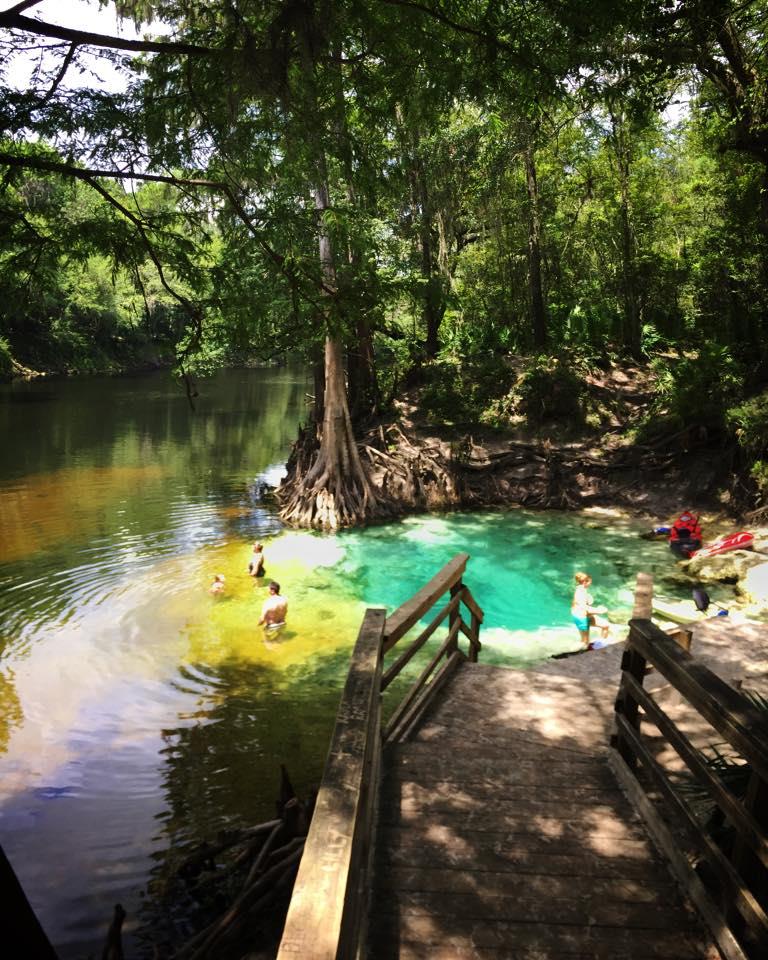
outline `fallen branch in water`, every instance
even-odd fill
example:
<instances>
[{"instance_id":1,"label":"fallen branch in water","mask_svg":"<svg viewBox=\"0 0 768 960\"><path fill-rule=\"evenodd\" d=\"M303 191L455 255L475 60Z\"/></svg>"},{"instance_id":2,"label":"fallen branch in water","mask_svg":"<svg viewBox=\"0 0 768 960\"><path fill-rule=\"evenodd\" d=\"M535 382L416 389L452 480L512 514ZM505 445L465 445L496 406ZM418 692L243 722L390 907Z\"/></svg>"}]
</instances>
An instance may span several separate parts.
<instances>
[{"instance_id":1,"label":"fallen branch in water","mask_svg":"<svg viewBox=\"0 0 768 960\"><path fill-rule=\"evenodd\" d=\"M192 916L183 918L182 924L188 931L196 915L198 925L203 921L202 928L179 944L154 945L155 960L239 960L243 953L270 944L275 931L281 929L314 808L314 794L304 803L297 798L285 769L281 767L280 795L276 805L278 817L252 827L223 831L215 842L205 841L177 867L164 887L172 892L163 896L178 915L178 902L190 903ZM111 923L101 960L123 960L121 929L126 912L118 905ZM151 934L144 941L154 939Z\"/></svg>"}]
</instances>

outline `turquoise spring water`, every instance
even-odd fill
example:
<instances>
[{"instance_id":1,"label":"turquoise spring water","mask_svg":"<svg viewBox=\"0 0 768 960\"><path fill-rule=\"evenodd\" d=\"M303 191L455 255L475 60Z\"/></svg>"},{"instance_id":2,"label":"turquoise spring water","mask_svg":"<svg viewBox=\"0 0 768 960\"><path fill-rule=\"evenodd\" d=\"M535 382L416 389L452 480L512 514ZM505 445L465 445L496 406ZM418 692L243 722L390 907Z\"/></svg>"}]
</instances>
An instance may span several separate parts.
<instances>
[{"instance_id":1,"label":"turquoise spring water","mask_svg":"<svg viewBox=\"0 0 768 960\"><path fill-rule=\"evenodd\" d=\"M442 516L409 518L399 523L339 536L343 551L335 576L349 580L358 596L368 604L394 609L420 588L429 577L458 552L470 553L465 580L486 614L483 625L484 661L521 667L557 653L580 648L578 635L569 618L575 571L586 570L592 575L594 600L607 606L615 637L619 635L631 612L631 595L637 571L641 569L662 578L675 570L665 543L647 542L639 537L648 524L613 517L516 510L476 514L458 513Z\"/></svg>"}]
</instances>

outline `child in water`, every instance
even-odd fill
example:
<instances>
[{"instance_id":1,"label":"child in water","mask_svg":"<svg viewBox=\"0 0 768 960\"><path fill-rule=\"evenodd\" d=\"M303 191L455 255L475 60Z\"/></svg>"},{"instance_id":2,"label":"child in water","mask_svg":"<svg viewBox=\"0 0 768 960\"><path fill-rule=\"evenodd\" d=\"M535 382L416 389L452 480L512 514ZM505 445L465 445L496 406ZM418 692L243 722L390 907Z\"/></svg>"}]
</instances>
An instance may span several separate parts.
<instances>
[{"instance_id":1,"label":"child in water","mask_svg":"<svg viewBox=\"0 0 768 960\"><path fill-rule=\"evenodd\" d=\"M225 578L223 574L216 574L208 592L213 596L217 596L223 594L225 589Z\"/></svg>"},{"instance_id":2,"label":"child in water","mask_svg":"<svg viewBox=\"0 0 768 960\"><path fill-rule=\"evenodd\" d=\"M253 544L253 550L251 559L248 565L248 573L253 577L263 577L265 573L263 549L263 544L257 542Z\"/></svg>"},{"instance_id":3,"label":"child in water","mask_svg":"<svg viewBox=\"0 0 768 960\"><path fill-rule=\"evenodd\" d=\"M589 574L582 572L577 572L574 578L576 583L571 610L572 618L579 632L582 642L587 650L591 648L589 637L590 626L594 625L600 629L602 638L607 640L609 633L609 624L601 615L606 612L605 606L594 606L593 598L589 591L592 580Z\"/></svg>"}]
</instances>

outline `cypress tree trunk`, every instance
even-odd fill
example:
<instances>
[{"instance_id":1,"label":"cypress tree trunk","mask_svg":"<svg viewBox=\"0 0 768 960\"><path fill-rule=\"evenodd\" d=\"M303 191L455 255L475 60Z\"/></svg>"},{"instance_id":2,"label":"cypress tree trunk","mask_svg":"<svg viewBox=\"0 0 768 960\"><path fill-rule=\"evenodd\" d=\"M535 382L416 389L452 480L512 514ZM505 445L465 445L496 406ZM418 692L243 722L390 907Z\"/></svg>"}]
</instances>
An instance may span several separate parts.
<instances>
[{"instance_id":1,"label":"cypress tree trunk","mask_svg":"<svg viewBox=\"0 0 768 960\"><path fill-rule=\"evenodd\" d=\"M632 211L630 193L630 145L628 141L628 132L623 118L612 116L613 140L618 172L620 193L620 218L622 273L622 296L624 307L623 344L632 357L639 358L641 354L641 314L637 286L636 255L636 241L632 219Z\"/></svg>"},{"instance_id":2,"label":"cypress tree trunk","mask_svg":"<svg viewBox=\"0 0 768 960\"><path fill-rule=\"evenodd\" d=\"M354 436L347 398L341 333L334 331L330 312L337 282L331 238L323 216L329 205L329 192L326 160L321 130L314 129L310 135L314 141L315 181L312 192L317 218L319 260L323 282L323 293L327 306L323 320L327 331L324 352L324 396L322 424L319 441L311 460L300 451L292 458L288 475L278 491L281 502L281 517L292 525L330 530L362 524L374 517L381 507L360 458ZM320 117L314 85L314 44L307 34L304 44L306 81L309 89L308 103L311 117ZM312 451L316 442L314 438L306 438Z\"/></svg>"},{"instance_id":3,"label":"cypress tree trunk","mask_svg":"<svg viewBox=\"0 0 768 960\"><path fill-rule=\"evenodd\" d=\"M444 311L441 280L435 267L434 245L432 239L432 213L429 193L422 164L419 159L414 157L414 171L417 183L420 212L419 228L422 268L422 275L425 281L425 295L423 309L423 319L426 330L425 350L427 359L434 359L439 349L439 329Z\"/></svg>"}]
</instances>

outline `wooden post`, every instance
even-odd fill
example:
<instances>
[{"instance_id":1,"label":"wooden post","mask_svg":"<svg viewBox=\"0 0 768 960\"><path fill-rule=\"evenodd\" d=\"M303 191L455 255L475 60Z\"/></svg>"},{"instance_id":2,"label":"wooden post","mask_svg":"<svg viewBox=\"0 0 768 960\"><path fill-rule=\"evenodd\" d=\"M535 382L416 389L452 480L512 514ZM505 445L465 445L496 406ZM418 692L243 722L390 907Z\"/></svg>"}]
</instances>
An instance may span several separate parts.
<instances>
[{"instance_id":1,"label":"wooden post","mask_svg":"<svg viewBox=\"0 0 768 960\"><path fill-rule=\"evenodd\" d=\"M470 630L473 639L470 645L469 658L471 662L478 662L480 645L479 642L479 635L480 621L474 611L471 614L471 623Z\"/></svg>"},{"instance_id":2,"label":"wooden post","mask_svg":"<svg viewBox=\"0 0 768 960\"><path fill-rule=\"evenodd\" d=\"M622 676L615 705L615 712L623 716L639 733L640 723L637 703L624 679L625 673L630 675L642 686L646 670L646 660L632 645L633 624L637 620L650 620L652 611L653 579L650 574L639 572L637 576L632 620L621 663ZM637 759L631 745L617 728L612 735L611 744L620 754L630 769L634 770L637 765Z\"/></svg>"},{"instance_id":3,"label":"wooden post","mask_svg":"<svg viewBox=\"0 0 768 960\"><path fill-rule=\"evenodd\" d=\"M461 617L459 606L453 609L449 615L449 633L454 632L454 638L446 651L446 659L449 659L452 654L458 649L458 629L453 631L454 626ZM462 592L464 588L463 581L461 579L450 588L450 593L451 599Z\"/></svg>"}]
</instances>

